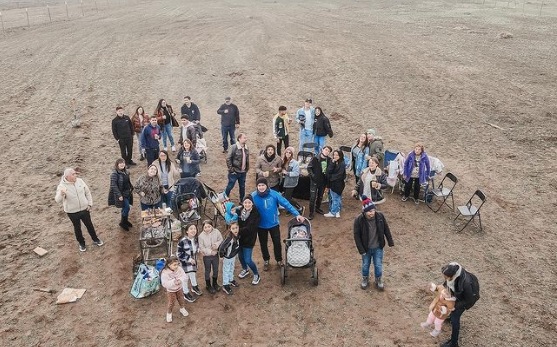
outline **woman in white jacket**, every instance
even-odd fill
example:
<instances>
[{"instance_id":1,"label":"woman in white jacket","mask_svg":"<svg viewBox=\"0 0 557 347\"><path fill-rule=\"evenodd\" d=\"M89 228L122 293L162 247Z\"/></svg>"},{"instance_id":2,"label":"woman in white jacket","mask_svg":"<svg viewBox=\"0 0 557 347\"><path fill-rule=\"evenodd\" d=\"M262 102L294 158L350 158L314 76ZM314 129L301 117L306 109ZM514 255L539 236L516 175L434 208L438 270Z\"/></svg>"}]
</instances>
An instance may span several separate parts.
<instances>
[{"instance_id":1,"label":"woman in white jacket","mask_svg":"<svg viewBox=\"0 0 557 347\"><path fill-rule=\"evenodd\" d=\"M90 211L93 203L91 193L88 187L82 179L78 178L76 171L72 168L66 168L63 176L57 188L55 198L55 202L63 204L64 213L66 212L73 225L76 238L79 244L79 249L82 253L86 251L85 239L83 237L81 227L81 222L83 221L92 239L94 244L100 247L104 244L97 236L90 215Z\"/></svg>"}]
</instances>

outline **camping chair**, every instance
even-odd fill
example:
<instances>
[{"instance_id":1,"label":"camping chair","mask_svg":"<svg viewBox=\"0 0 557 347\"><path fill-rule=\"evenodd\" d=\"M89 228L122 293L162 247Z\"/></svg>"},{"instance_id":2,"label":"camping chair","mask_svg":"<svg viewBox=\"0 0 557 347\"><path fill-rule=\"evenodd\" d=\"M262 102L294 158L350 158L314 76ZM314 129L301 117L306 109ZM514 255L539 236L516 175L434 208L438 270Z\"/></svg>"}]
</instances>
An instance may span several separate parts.
<instances>
[{"instance_id":1,"label":"camping chair","mask_svg":"<svg viewBox=\"0 0 557 347\"><path fill-rule=\"evenodd\" d=\"M307 142L309 143L304 143L302 146L302 150L304 151L308 151L313 153L314 155L317 147L317 143L313 142Z\"/></svg>"},{"instance_id":2,"label":"camping chair","mask_svg":"<svg viewBox=\"0 0 557 347\"><path fill-rule=\"evenodd\" d=\"M346 169L346 171L350 171L352 168L352 148L349 146L341 146L340 145L339 150L343 152Z\"/></svg>"},{"instance_id":3,"label":"camping chair","mask_svg":"<svg viewBox=\"0 0 557 347\"><path fill-rule=\"evenodd\" d=\"M429 190L426 194L426 204L429 208L435 212L439 211L443 205L448 205L446 206L451 207L447 202L448 198L450 197L452 202L452 211L454 211L454 200L453 191L458 181L457 177L450 172L444 176L442 180L437 187ZM438 198L443 198L442 203L434 210L432 203L434 201L428 201L428 193ZM444 184L446 179L448 184Z\"/></svg>"},{"instance_id":4,"label":"camping chair","mask_svg":"<svg viewBox=\"0 0 557 347\"><path fill-rule=\"evenodd\" d=\"M464 226L456 232L461 232L471 221L478 217L479 223L479 231L483 231L481 220L480 210L486 200L485 194L480 190L476 190L472 196L467 202L466 205L457 207L458 213L453 222L454 224L457 218L461 215L468 218L468 220ZM481 202L477 208L473 203L473 201L476 196Z\"/></svg>"},{"instance_id":5,"label":"camping chair","mask_svg":"<svg viewBox=\"0 0 557 347\"><path fill-rule=\"evenodd\" d=\"M394 191L395 187L399 186L398 187L401 192L403 190L404 182L401 175L403 168L404 162L404 158L401 152L394 150L386 150L384 156L384 160L383 167L387 174L387 183L391 188L391 195Z\"/></svg>"}]
</instances>

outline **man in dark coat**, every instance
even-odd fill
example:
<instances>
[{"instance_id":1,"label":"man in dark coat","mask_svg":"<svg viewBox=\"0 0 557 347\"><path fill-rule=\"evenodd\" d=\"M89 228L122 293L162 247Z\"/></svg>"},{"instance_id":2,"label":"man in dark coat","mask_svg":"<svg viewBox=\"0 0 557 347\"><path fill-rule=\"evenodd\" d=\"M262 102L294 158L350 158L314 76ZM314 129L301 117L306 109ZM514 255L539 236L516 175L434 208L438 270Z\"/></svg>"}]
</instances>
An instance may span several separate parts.
<instances>
[{"instance_id":1,"label":"man in dark coat","mask_svg":"<svg viewBox=\"0 0 557 347\"><path fill-rule=\"evenodd\" d=\"M310 185L310 199L309 208L310 212L308 219L312 220L314 217L314 213L325 214L321 208L321 204L325 188L327 184L327 169L331 162L329 155L332 151L331 146L326 146L322 149L321 153L311 159L307 169L311 180Z\"/></svg>"},{"instance_id":2,"label":"man in dark coat","mask_svg":"<svg viewBox=\"0 0 557 347\"><path fill-rule=\"evenodd\" d=\"M125 115L122 107L118 106L116 109L116 115L112 122L112 132L115 139L118 143L120 147L122 157L125 161L127 165L136 165L136 163L132 161L133 137L135 133L134 134L133 124L129 116Z\"/></svg>"},{"instance_id":3,"label":"man in dark coat","mask_svg":"<svg viewBox=\"0 0 557 347\"><path fill-rule=\"evenodd\" d=\"M232 103L230 97L225 97L225 103L221 105L217 112L221 117L221 129L223 148L223 153L227 153L229 145L228 138L230 136L230 145L234 145L236 141L235 136L235 129L239 127L240 121L240 115L238 107Z\"/></svg>"},{"instance_id":4,"label":"man in dark coat","mask_svg":"<svg viewBox=\"0 0 557 347\"><path fill-rule=\"evenodd\" d=\"M381 212L376 211L375 204L365 195L361 197L363 205L362 212L354 221L353 229L356 246L362 258L362 279L361 288L365 290L369 285L369 270L372 259L374 265L375 284L378 290L384 290L384 284L382 279L383 261L383 249L385 245L385 238L390 248L394 246L394 244L390 230L385 217Z\"/></svg>"}]
</instances>

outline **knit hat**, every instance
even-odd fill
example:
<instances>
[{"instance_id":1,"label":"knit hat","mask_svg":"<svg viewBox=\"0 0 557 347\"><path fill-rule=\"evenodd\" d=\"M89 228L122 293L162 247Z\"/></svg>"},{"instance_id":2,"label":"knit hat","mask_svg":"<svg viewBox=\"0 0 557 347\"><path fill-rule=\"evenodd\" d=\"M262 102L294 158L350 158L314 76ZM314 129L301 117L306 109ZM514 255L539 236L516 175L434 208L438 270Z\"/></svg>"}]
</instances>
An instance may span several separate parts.
<instances>
[{"instance_id":1,"label":"knit hat","mask_svg":"<svg viewBox=\"0 0 557 347\"><path fill-rule=\"evenodd\" d=\"M268 182L266 178L265 177L261 177L257 179L256 183L257 185L262 184L266 184L264 185L268 186Z\"/></svg>"},{"instance_id":2,"label":"knit hat","mask_svg":"<svg viewBox=\"0 0 557 347\"><path fill-rule=\"evenodd\" d=\"M242 203L246 200L250 200L253 204L253 199L251 195L247 194L249 195L246 195L241 203L244 204Z\"/></svg>"},{"instance_id":3,"label":"knit hat","mask_svg":"<svg viewBox=\"0 0 557 347\"><path fill-rule=\"evenodd\" d=\"M290 146L291 147L288 147L284 150L286 151L290 151L294 157L295 151L294 147Z\"/></svg>"},{"instance_id":4,"label":"knit hat","mask_svg":"<svg viewBox=\"0 0 557 347\"><path fill-rule=\"evenodd\" d=\"M375 136L376 134L376 130L372 128L371 128L369 129L368 129L366 133L369 134L371 134Z\"/></svg>"},{"instance_id":5,"label":"knit hat","mask_svg":"<svg viewBox=\"0 0 557 347\"><path fill-rule=\"evenodd\" d=\"M459 265L455 263L450 263L450 264L443 266L442 271L443 275L447 276L448 277L452 277L457 273L459 269Z\"/></svg>"},{"instance_id":6,"label":"knit hat","mask_svg":"<svg viewBox=\"0 0 557 347\"><path fill-rule=\"evenodd\" d=\"M371 199L364 195L362 195L362 203L363 207L362 208L362 212L368 212L372 210L375 210L375 205L372 201Z\"/></svg>"}]
</instances>

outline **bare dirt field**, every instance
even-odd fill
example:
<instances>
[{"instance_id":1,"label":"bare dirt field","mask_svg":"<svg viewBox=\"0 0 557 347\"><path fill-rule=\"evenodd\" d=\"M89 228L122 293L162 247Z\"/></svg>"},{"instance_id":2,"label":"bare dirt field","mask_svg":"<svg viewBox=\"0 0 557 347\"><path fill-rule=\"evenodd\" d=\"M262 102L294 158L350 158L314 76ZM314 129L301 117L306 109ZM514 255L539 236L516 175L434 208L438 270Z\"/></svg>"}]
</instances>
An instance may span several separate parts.
<instances>
[{"instance_id":1,"label":"bare dirt field","mask_svg":"<svg viewBox=\"0 0 557 347\"><path fill-rule=\"evenodd\" d=\"M4 269L0 273L0 346L234 346L238 345L277 346L433 346L449 337L451 327L446 325L439 338L432 338L418 326L425 319L431 297L425 288L429 281L441 281L440 266L455 259L481 280L481 300L462 317L460 346L553 346L557 337L556 212L557 168L557 4L549 2L538 17L535 3L527 3L524 16L519 5L504 2L466 3L445 0L425 1L334 1L170 0L135 2L82 18L9 31L0 40L0 103L3 113L1 162L6 166L0 201L0 259ZM109 129L115 106L122 105L129 114L140 104L151 114L159 98L165 98L178 110L184 95L191 95L201 109L203 123L208 127L209 163L201 167L204 182L224 190L226 176L216 111L225 96L230 95L241 110L241 131L246 132L252 153L271 141L270 119L282 103L293 113L309 95L327 114L340 113L331 121L336 135L327 142L335 147L352 143L365 128L377 128L388 147L408 152L418 139L460 179L455 192L456 204L463 204L477 187L483 189L489 199L482 212L485 231L455 233L448 210L435 214L422 204L402 203L396 191L380 209L387 215L396 245L385 250L385 292L360 290L360 260L352 236L352 220L362 210L359 202L349 197L353 178L345 191L342 218L328 221L320 215L312 222L321 283L316 288L309 284L309 270L293 272L286 286L281 286L278 267L262 273L262 281L256 288L244 280L233 296L204 294L196 303L188 304L189 318L176 317L171 325L164 322L165 298L163 293L137 301L129 295L132 278L132 258L138 253L137 228L127 234L118 228L119 211L106 206L110 170L120 153ZM66 166L78 166L94 197L93 221L105 244L101 249L90 245L87 252L79 253L70 222L53 198L61 173ZM55 306L56 296L65 287L88 289L77 303ZM83 125L78 130L70 127L72 97L76 99ZM38 245L51 252L40 259L31 250ZM145 168L144 161L131 171L134 181ZM35 287L53 287L55 294L33 291ZM139 223L138 206L133 206L132 221ZM254 260L263 265L256 245ZM254 189L253 172L247 186Z\"/></svg>"}]
</instances>

